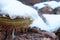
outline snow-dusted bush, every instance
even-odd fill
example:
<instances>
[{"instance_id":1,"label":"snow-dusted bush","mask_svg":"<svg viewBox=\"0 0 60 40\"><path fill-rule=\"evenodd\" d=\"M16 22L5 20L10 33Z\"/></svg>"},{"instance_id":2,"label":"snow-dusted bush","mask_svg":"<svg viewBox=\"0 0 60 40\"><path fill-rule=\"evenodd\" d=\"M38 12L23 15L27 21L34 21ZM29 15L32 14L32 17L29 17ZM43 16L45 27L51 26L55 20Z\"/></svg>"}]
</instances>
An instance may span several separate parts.
<instances>
[{"instance_id":1,"label":"snow-dusted bush","mask_svg":"<svg viewBox=\"0 0 60 40\"><path fill-rule=\"evenodd\" d=\"M0 9L2 13L0 13L0 14L5 15L9 15L10 18L13 19L17 17L21 17L26 18L24 17L29 17L33 19L34 19L34 20L31 25L28 26L33 27L35 26L41 29L41 30L45 30L51 32L51 29L52 31L55 27L56 28L55 26L52 30L45 22L44 24L44 22L38 14L38 12L36 10L29 6L25 5L22 3L16 0L0 0Z\"/></svg>"}]
</instances>

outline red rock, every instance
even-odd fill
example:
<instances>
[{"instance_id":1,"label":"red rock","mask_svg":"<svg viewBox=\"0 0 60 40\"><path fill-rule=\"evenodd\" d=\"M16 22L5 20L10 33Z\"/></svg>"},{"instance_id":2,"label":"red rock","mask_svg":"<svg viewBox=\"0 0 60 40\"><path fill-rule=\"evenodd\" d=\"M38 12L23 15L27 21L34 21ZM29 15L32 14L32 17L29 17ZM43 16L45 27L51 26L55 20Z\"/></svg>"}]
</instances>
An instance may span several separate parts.
<instances>
[{"instance_id":1,"label":"red rock","mask_svg":"<svg viewBox=\"0 0 60 40\"><path fill-rule=\"evenodd\" d=\"M29 5L33 5L40 2L40 0L18 0L21 1L25 4Z\"/></svg>"},{"instance_id":2,"label":"red rock","mask_svg":"<svg viewBox=\"0 0 60 40\"><path fill-rule=\"evenodd\" d=\"M0 40L4 40L6 36L6 33L4 32L0 32Z\"/></svg>"}]
</instances>

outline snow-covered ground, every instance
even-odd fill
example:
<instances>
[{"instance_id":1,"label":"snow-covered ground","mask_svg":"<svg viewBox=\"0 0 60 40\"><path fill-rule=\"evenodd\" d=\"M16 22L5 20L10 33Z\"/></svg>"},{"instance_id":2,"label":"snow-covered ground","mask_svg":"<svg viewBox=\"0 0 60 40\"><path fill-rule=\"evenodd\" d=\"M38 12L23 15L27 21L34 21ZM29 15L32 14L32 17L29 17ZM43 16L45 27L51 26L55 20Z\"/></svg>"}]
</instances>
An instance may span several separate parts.
<instances>
[{"instance_id":1,"label":"snow-covered ground","mask_svg":"<svg viewBox=\"0 0 60 40\"><path fill-rule=\"evenodd\" d=\"M50 26L51 31L59 30L57 29L60 28L60 15L52 14L43 14L43 16L44 16L46 20L46 24Z\"/></svg>"},{"instance_id":2,"label":"snow-covered ground","mask_svg":"<svg viewBox=\"0 0 60 40\"><path fill-rule=\"evenodd\" d=\"M55 1L46 1L48 2L43 2L35 4L36 5L32 6L38 9L40 9L48 5L49 6L53 9L54 9L60 5L58 5L59 3Z\"/></svg>"}]
</instances>

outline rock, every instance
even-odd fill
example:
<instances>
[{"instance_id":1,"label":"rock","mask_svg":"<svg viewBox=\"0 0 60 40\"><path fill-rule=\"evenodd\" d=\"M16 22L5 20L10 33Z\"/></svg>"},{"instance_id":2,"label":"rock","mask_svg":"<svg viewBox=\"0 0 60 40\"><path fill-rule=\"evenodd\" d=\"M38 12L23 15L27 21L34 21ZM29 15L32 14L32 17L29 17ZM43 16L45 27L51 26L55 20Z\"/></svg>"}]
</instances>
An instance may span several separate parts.
<instances>
[{"instance_id":1,"label":"rock","mask_svg":"<svg viewBox=\"0 0 60 40\"><path fill-rule=\"evenodd\" d=\"M0 40L2 40L6 39L6 32L1 31L0 34Z\"/></svg>"},{"instance_id":2,"label":"rock","mask_svg":"<svg viewBox=\"0 0 60 40\"><path fill-rule=\"evenodd\" d=\"M60 40L60 27L56 32L55 30L55 34L58 36L59 40Z\"/></svg>"},{"instance_id":3,"label":"rock","mask_svg":"<svg viewBox=\"0 0 60 40\"><path fill-rule=\"evenodd\" d=\"M21 1L25 4L29 5L33 5L40 2L40 0L18 0Z\"/></svg>"},{"instance_id":4,"label":"rock","mask_svg":"<svg viewBox=\"0 0 60 40\"><path fill-rule=\"evenodd\" d=\"M53 33L48 32L40 30L40 32L35 32L37 33L32 32L20 33L18 35L18 33L14 35L14 40L58 40L57 36ZM11 40L12 39L12 35L11 35L7 37L7 40ZM35 31L37 30L35 29L34 29ZM15 31L15 33L16 33L16 32Z\"/></svg>"}]
</instances>

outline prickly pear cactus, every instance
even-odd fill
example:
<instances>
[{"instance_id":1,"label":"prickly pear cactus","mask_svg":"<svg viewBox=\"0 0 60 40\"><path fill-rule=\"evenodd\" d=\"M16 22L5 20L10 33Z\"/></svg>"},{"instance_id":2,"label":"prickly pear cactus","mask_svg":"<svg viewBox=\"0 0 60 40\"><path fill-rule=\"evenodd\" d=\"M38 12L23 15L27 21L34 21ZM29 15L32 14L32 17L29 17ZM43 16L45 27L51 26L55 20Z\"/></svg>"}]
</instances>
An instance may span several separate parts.
<instances>
[{"instance_id":1,"label":"prickly pear cactus","mask_svg":"<svg viewBox=\"0 0 60 40\"><path fill-rule=\"evenodd\" d=\"M29 19L31 18L24 18L26 19L22 18L19 18L11 19L8 17L0 17L0 27L5 28L2 30L6 29L4 30L10 30L8 29L12 30L10 29L15 29L19 31L23 29L23 30L27 28L28 28L28 27L31 23L33 21Z\"/></svg>"}]
</instances>

